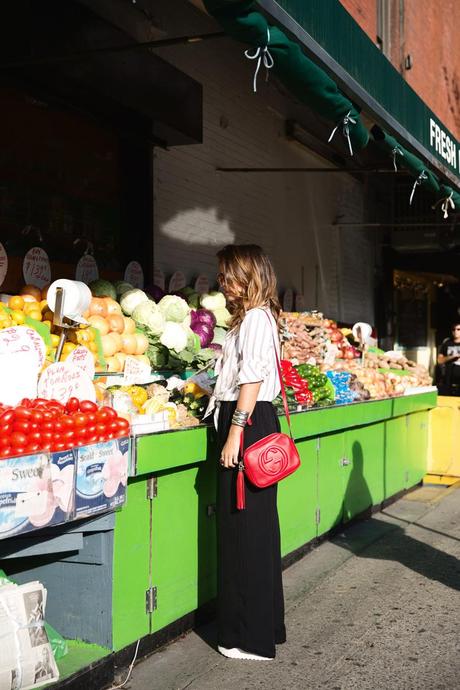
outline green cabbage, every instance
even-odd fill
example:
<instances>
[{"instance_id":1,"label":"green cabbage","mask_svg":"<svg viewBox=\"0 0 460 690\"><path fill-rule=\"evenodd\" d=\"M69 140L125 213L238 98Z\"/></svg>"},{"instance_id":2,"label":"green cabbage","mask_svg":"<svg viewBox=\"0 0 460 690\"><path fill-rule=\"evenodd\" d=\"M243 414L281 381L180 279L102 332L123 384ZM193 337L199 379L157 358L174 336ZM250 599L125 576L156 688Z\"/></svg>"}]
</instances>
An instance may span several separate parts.
<instances>
[{"instance_id":1,"label":"green cabbage","mask_svg":"<svg viewBox=\"0 0 460 690\"><path fill-rule=\"evenodd\" d=\"M178 296L174 295L166 295L159 301L158 306L167 322L175 322L179 324L189 317L190 313L190 308L185 300Z\"/></svg>"},{"instance_id":2,"label":"green cabbage","mask_svg":"<svg viewBox=\"0 0 460 690\"><path fill-rule=\"evenodd\" d=\"M163 332L160 337L160 343L169 349L179 353L187 348L190 329L181 325L181 324L171 321L166 321Z\"/></svg>"},{"instance_id":3,"label":"green cabbage","mask_svg":"<svg viewBox=\"0 0 460 690\"><path fill-rule=\"evenodd\" d=\"M142 302L148 300L147 294L141 290L135 288L124 293L121 298L120 303L123 311L126 315L131 316L135 308Z\"/></svg>"},{"instance_id":4,"label":"green cabbage","mask_svg":"<svg viewBox=\"0 0 460 690\"><path fill-rule=\"evenodd\" d=\"M226 301L225 297L223 293L218 291L212 291L209 293L203 294L200 300L201 306L211 311L215 311L220 308L226 308Z\"/></svg>"},{"instance_id":5,"label":"green cabbage","mask_svg":"<svg viewBox=\"0 0 460 690\"><path fill-rule=\"evenodd\" d=\"M132 313L132 317L136 323L147 327L151 334L159 336L163 331L164 325L165 323L164 318L157 304L151 300L146 300L139 303Z\"/></svg>"}]
</instances>

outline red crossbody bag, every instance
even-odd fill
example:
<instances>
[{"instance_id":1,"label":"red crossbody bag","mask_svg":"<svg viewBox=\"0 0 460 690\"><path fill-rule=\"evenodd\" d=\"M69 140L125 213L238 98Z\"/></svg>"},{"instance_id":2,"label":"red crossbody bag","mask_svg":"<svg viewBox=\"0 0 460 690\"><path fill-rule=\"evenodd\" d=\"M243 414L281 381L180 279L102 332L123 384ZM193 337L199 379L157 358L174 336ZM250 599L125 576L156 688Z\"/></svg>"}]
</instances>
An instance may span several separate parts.
<instances>
[{"instance_id":1,"label":"red crossbody bag","mask_svg":"<svg viewBox=\"0 0 460 690\"><path fill-rule=\"evenodd\" d=\"M241 459L238 466L237 487L237 510L245 509L245 488L243 472L251 483L260 488L264 488L276 483L293 473L300 466L300 458L292 434L291 423L284 384L275 339L272 332L277 367L280 383L284 409L288 423L289 435L278 432L270 434L244 449L244 429L241 435L240 446ZM269 314L265 312L268 318L271 324Z\"/></svg>"}]
</instances>

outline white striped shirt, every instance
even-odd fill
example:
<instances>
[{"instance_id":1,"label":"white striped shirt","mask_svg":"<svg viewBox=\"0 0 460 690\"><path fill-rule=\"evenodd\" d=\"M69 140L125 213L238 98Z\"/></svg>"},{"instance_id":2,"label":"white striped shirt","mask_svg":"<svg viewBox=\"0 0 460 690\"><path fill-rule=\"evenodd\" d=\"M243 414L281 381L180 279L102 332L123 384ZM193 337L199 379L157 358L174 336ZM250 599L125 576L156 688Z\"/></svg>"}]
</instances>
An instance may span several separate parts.
<instances>
[{"instance_id":1,"label":"white striped shirt","mask_svg":"<svg viewBox=\"0 0 460 690\"><path fill-rule=\"evenodd\" d=\"M253 308L247 312L238 330L232 330L227 333L223 347L222 354L216 363L215 368L217 379L213 395L206 411L205 417L211 413L214 408L218 408L221 401L233 401L239 398L240 384L262 382L258 395L257 400L272 402L280 392L280 385L276 362L274 342L280 357L279 337L276 322L269 309L259 308Z\"/></svg>"}]
</instances>

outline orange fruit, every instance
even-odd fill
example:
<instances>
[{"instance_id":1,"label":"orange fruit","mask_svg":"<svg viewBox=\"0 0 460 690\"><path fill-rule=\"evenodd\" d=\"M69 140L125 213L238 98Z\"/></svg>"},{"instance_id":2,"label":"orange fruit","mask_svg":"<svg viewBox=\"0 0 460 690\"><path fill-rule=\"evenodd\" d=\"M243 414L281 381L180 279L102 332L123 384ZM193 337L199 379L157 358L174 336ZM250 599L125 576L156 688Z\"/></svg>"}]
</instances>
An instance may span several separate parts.
<instances>
[{"instance_id":1,"label":"orange fruit","mask_svg":"<svg viewBox=\"0 0 460 690\"><path fill-rule=\"evenodd\" d=\"M30 309L32 310L28 311L28 316L29 316L35 320L40 321L42 320L42 313L38 310Z\"/></svg>"},{"instance_id":2,"label":"orange fruit","mask_svg":"<svg viewBox=\"0 0 460 690\"><path fill-rule=\"evenodd\" d=\"M17 309L13 309L15 310L12 310L10 316L16 325L21 325L25 323L25 319L26 317L25 313L21 310Z\"/></svg>"},{"instance_id":3,"label":"orange fruit","mask_svg":"<svg viewBox=\"0 0 460 690\"><path fill-rule=\"evenodd\" d=\"M13 310L22 310L24 306L24 300L22 296L16 295L17 296L13 296L9 299L8 304L9 308Z\"/></svg>"}]
</instances>

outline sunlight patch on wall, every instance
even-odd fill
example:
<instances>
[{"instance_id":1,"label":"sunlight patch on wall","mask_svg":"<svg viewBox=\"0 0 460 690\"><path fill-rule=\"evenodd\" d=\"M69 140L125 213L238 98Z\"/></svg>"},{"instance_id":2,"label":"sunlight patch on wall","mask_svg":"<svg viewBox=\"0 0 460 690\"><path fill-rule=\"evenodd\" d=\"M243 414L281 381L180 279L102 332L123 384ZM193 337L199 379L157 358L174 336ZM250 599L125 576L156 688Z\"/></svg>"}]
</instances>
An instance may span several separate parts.
<instances>
[{"instance_id":1,"label":"sunlight patch on wall","mask_svg":"<svg viewBox=\"0 0 460 690\"><path fill-rule=\"evenodd\" d=\"M202 244L220 245L235 242L235 233L231 230L229 222L226 218L219 217L215 208L196 208L184 211L177 214L167 222L160 225L160 231L162 235L180 242L191 245L204 245Z\"/></svg>"}]
</instances>

